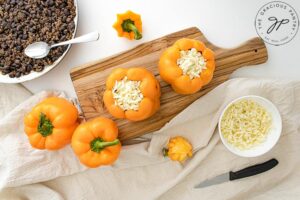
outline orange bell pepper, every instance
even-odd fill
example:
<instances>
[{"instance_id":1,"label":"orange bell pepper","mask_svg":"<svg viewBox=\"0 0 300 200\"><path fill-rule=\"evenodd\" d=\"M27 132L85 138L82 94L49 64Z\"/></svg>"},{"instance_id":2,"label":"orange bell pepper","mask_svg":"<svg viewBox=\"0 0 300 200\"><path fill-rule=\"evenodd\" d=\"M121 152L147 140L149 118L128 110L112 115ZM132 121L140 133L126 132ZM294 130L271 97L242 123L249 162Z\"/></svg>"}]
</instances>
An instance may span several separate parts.
<instances>
[{"instance_id":1,"label":"orange bell pepper","mask_svg":"<svg viewBox=\"0 0 300 200\"><path fill-rule=\"evenodd\" d=\"M143 120L151 116L159 109L160 105L160 87L158 82L155 78L153 74L144 68L131 68L127 69L123 68L116 68L109 76L106 81L106 90L103 97L104 103L110 114L117 118L125 118L132 121L138 121ZM140 86L140 90L143 95L143 99L139 104L139 110L123 110L122 108L115 104L115 99L114 99L112 90L116 82L122 80L126 76L128 80L137 81L141 82Z\"/></svg>"},{"instance_id":2,"label":"orange bell pepper","mask_svg":"<svg viewBox=\"0 0 300 200\"><path fill-rule=\"evenodd\" d=\"M109 165L113 164L118 157L120 153L121 147L121 142L117 139L118 135L118 129L116 124L111 120L103 117L99 117L90 121L80 124L73 134L72 141L71 145L75 153L81 162L88 167L93 168L103 165Z\"/></svg>"},{"instance_id":3,"label":"orange bell pepper","mask_svg":"<svg viewBox=\"0 0 300 200\"><path fill-rule=\"evenodd\" d=\"M195 93L200 90L203 86L207 85L212 79L215 68L215 63L214 52L210 49L205 46L201 41L191 39L183 38L174 43L174 44L163 52L160 58L159 63L159 72L162 79L171 85L175 92L182 94L191 94ZM200 74L200 76L192 79L187 75L183 75L183 70L178 66L177 61L180 57L180 51L187 51L193 48L195 48L199 53L200 51L206 62L206 68Z\"/></svg>"},{"instance_id":4,"label":"orange bell pepper","mask_svg":"<svg viewBox=\"0 0 300 200\"><path fill-rule=\"evenodd\" d=\"M127 12L121 14L117 14L117 20L114 24L113 26L116 30L118 34L119 37L125 37L131 40L136 39L134 40L138 40L142 38L142 25L141 16L131 11L127 11Z\"/></svg>"},{"instance_id":5,"label":"orange bell pepper","mask_svg":"<svg viewBox=\"0 0 300 200\"><path fill-rule=\"evenodd\" d=\"M34 148L41 149L56 150L61 148L70 143L72 135L78 124L77 120L78 116L78 112L75 106L71 103L65 99L56 97L51 97L44 100L34 107L31 112L26 115L24 119L24 126L25 132L29 139L30 143Z\"/></svg>"}]
</instances>

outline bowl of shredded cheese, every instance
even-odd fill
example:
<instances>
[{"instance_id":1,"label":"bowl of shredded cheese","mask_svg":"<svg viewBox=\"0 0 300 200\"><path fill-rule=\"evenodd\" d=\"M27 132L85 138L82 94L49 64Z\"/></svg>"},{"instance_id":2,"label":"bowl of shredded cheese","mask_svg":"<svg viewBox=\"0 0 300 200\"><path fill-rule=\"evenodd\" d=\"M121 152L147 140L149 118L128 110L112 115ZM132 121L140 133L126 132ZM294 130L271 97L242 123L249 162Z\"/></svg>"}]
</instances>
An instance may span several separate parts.
<instances>
[{"instance_id":1,"label":"bowl of shredded cheese","mask_svg":"<svg viewBox=\"0 0 300 200\"><path fill-rule=\"evenodd\" d=\"M269 151L277 142L281 134L282 126L282 122L280 114L278 110L272 102L262 97L251 95L249 96L244 96L234 100L226 106L226 107L223 111L219 120L219 131L220 137L224 145L234 154L244 157L254 157L259 156Z\"/></svg>"}]
</instances>

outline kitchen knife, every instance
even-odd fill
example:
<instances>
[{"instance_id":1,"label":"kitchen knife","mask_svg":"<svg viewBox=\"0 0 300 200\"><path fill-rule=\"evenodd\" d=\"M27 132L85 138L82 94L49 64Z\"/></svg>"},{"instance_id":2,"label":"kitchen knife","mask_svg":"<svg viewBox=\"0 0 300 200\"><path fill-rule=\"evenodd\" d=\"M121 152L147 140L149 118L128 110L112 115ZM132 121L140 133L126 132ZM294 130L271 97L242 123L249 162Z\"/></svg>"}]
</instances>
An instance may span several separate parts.
<instances>
[{"instance_id":1,"label":"kitchen knife","mask_svg":"<svg viewBox=\"0 0 300 200\"><path fill-rule=\"evenodd\" d=\"M235 172L230 171L229 173L226 173L215 177L211 179L205 181L195 186L194 188L202 188L207 187L213 185L219 184L225 182L252 176L262 173L271 169L277 165L278 163L278 161L274 158L270 160L263 163L251 166Z\"/></svg>"}]
</instances>

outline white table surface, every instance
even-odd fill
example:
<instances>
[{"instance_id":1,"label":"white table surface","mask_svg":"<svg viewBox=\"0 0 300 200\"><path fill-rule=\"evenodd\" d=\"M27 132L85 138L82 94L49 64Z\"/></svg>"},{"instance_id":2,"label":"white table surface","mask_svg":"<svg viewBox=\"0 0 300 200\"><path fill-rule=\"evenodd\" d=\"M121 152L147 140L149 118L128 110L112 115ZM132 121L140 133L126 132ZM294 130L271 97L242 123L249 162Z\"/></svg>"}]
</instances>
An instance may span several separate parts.
<instances>
[{"instance_id":1,"label":"white table surface","mask_svg":"<svg viewBox=\"0 0 300 200\"><path fill-rule=\"evenodd\" d=\"M100 31L101 36L99 41L93 43L73 45L68 54L57 67L43 76L34 80L22 84L34 93L44 90L62 90L71 96L76 96L69 74L70 69L90 61L100 59L122 51L130 49L139 44L185 28L195 26L199 28L211 42L222 47L233 47L253 37L257 36L254 25L255 17L260 7L271 0L260 0L172 0L79 0L79 23L77 35L81 35L96 30ZM300 67L299 63L300 53L300 30L295 38L287 44L280 46L267 45L269 55L269 59L267 63L257 66L246 67L235 72L232 77L261 77L300 80ZM139 41L129 41L123 38L119 38L112 26L116 19L116 13L121 13L129 9L142 15L143 25L143 39ZM299 16L300 13L300 0L283 0L295 8Z\"/></svg>"}]
</instances>

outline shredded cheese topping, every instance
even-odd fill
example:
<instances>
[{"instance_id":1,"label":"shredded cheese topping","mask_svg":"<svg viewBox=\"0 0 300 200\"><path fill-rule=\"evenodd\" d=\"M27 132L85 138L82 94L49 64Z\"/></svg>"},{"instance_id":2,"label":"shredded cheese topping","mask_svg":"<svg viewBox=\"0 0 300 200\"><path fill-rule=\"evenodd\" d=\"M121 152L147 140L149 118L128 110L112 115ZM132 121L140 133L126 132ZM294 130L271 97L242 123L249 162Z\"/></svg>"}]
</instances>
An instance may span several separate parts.
<instances>
[{"instance_id":1,"label":"shredded cheese topping","mask_svg":"<svg viewBox=\"0 0 300 200\"><path fill-rule=\"evenodd\" d=\"M195 78L200 77L200 72L201 74L202 70L207 69L206 66L206 61L205 59L200 52L199 52L194 48L191 49L186 51L184 50L180 51L180 57L177 61L177 65L182 69L184 75L188 75L190 79L194 79Z\"/></svg>"},{"instance_id":2,"label":"shredded cheese topping","mask_svg":"<svg viewBox=\"0 0 300 200\"><path fill-rule=\"evenodd\" d=\"M143 98L143 95L141 91L140 92L140 87L141 81L132 81L127 79L129 78L125 77L120 81L116 81L112 91L114 100L115 100L115 104L125 111L126 110L133 110L137 111L139 109L139 105Z\"/></svg>"},{"instance_id":3,"label":"shredded cheese topping","mask_svg":"<svg viewBox=\"0 0 300 200\"><path fill-rule=\"evenodd\" d=\"M272 122L271 116L263 106L252 100L241 100L231 105L225 112L221 120L221 132L226 140L231 144L236 147L242 150L249 149L263 142L265 139L270 129Z\"/></svg>"}]
</instances>

